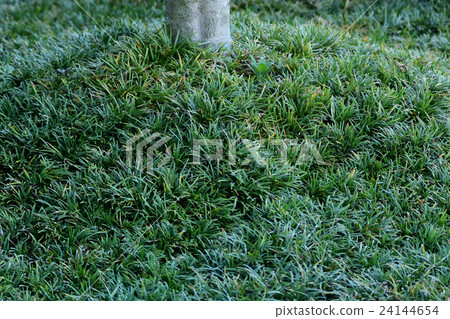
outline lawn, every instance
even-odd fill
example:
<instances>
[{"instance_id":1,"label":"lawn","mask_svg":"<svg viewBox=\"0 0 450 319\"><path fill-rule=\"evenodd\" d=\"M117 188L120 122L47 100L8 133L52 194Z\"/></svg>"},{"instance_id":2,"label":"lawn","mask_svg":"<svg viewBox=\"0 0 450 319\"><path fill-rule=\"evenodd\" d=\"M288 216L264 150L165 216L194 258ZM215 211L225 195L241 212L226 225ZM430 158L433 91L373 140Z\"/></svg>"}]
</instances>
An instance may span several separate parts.
<instances>
[{"instance_id":1,"label":"lawn","mask_svg":"<svg viewBox=\"0 0 450 319\"><path fill-rule=\"evenodd\" d=\"M73 0L3 0L0 4L0 236L0 300L447 300L450 296L450 218L450 93L450 13L447 1L324 1L232 0L232 32L234 44L231 52L214 52L188 42L172 45L163 25L164 7L162 0L77 0L81 7ZM290 139L313 141L324 163L312 158L298 165L281 165L276 159L234 166L229 158L192 164L192 146L195 139L235 139L238 160L245 159L249 153L244 140ZM126 141L144 130L170 137L173 160L150 173L126 164ZM264 147L264 158L276 158L276 150ZM295 159L297 149L291 148L288 156ZM257 69L260 62L269 69Z\"/></svg>"}]
</instances>

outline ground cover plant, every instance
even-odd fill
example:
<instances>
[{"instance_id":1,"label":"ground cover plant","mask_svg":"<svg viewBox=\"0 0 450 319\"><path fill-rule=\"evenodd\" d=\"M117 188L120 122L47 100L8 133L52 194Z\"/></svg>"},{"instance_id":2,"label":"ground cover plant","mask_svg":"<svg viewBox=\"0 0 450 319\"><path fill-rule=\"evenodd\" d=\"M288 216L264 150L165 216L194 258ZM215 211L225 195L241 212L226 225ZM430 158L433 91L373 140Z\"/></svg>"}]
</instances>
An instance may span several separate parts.
<instances>
[{"instance_id":1,"label":"ground cover plant","mask_svg":"<svg viewBox=\"0 0 450 319\"><path fill-rule=\"evenodd\" d=\"M449 122L449 13L446 1L234 1L232 5L233 49L227 56L189 43L172 45L163 26L163 1L111 0L89 1L52 0L5 1L0 4L0 223L0 300L281 300L446 300L449 296L450 127ZM313 159L298 166L283 166L271 161L260 165L254 161L245 166L231 166L229 160L192 165L192 142L199 138L252 140L282 138L314 141L325 165ZM126 164L125 141L145 129L171 137L173 161L149 174ZM246 148L238 142L238 156L246 157Z\"/></svg>"}]
</instances>

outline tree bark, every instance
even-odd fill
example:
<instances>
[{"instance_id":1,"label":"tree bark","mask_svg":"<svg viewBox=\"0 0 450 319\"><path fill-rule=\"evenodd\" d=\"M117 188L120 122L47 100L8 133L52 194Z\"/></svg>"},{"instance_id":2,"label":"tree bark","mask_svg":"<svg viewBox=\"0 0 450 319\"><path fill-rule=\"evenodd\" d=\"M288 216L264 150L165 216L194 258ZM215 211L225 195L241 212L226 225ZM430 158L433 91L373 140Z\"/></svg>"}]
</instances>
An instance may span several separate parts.
<instances>
[{"instance_id":1,"label":"tree bark","mask_svg":"<svg viewBox=\"0 0 450 319\"><path fill-rule=\"evenodd\" d=\"M173 39L183 40L187 39L207 45L216 48L222 46L227 48L231 46L230 21L230 0L166 0L166 11L167 23Z\"/></svg>"}]
</instances>

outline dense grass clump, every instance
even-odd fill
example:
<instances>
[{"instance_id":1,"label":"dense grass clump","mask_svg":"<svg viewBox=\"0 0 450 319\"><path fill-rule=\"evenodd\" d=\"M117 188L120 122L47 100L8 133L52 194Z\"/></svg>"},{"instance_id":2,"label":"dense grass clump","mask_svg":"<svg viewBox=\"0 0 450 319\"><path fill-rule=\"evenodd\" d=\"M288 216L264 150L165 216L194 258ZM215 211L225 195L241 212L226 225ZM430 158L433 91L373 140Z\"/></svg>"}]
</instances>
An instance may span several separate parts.
<instances>
[{"instance_id":1,"label":"dense grass clump","mask_svg":"<svg viewBox=\"0 0 450 319\"><path fill-rule=\"evenodd\" d=\"M79 1L87 13L72 1L28 0L28 8L12 0L1 3L0 80L0 299L29 300L132 300L137 299L160 300L441 300L449 298L450 125L449 121L450 89L448 47L448 10L443 2L379 1L361 17L372 1L233 1L233 51L227 55L187 43L172 45L162 23L163 7L159 1ZM200 165L192 165L192 142L199 138L236 140L238 161L249 155L244 140L292 139L313 141L325 165L314 159L291 168L272 161L233 166L229 158L219 162L203 160ZM126 164L125 141L144 130L170 137L173 160L149 174ZM264 148L266 158L276 158L275 150ZM299 155L291 148L289 158Z\"/></svg>"}]
</instances>

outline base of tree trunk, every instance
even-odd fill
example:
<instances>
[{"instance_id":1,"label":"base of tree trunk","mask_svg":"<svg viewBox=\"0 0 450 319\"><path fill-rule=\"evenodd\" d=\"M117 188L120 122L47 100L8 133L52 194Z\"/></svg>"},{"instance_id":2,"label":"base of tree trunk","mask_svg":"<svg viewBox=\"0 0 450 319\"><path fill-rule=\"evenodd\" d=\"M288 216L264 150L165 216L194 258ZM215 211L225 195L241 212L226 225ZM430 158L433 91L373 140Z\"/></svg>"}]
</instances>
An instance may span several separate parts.
<instances>
[{"instance_id":1,"label":"base of tree trunk","mask_svg":"<svg viewBox=\"0 0 450 319\"><path fill-rule=\"evenodd\" d=\"M187 39L207 45L216 48L222 46L227 48L231 47L230 21L230 0L166 0L166 14L168 26L172 35L173 39L183 40Z\"/></svg>"}]
</instances>

